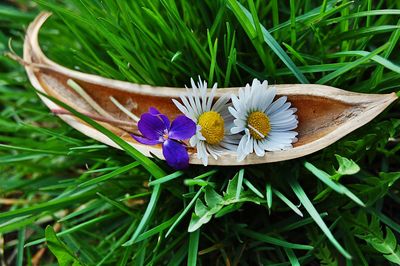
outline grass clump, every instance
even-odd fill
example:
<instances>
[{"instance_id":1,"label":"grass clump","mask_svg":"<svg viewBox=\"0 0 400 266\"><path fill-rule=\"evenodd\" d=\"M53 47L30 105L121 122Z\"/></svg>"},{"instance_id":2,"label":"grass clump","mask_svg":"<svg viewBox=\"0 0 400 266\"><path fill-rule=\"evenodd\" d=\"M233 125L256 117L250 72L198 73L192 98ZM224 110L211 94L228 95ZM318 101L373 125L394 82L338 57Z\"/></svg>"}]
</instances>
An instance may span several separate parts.
<instances>
[{"instance_id":1,"label":"grass clump","mask_svg":"<svg viewBox=\"0 0 400 266\"><path fill-rule=\"evenodd\" d=\"M400 264L398 236L400 232L399 202L400 155L400 113L398 103L369 124L322 151L306 157L286 162L246 167L207 168L194 166L183 172L174 172L162 162L148 160L91 120L81 117L115 140L125 151L119 151L98 143L80 134L49 113L30 86L21 67L5 57L0 57L0 261L9 264L53 265L57 259L60 265L236 265L240 264L291 265L392 265ZM41 43L51 58L66 66L116 79L155 85L184 86L191 77L200 75L211 83L216 82L222 87L242 85L254 78L267 79L272 83L318 83L366 93L382 93L400 90L399 56L396 52L400 35L400 14L398 1L294 1L204 1L190 3L186 1L46 1L36 0L37 5L27 1L19 1L17 6L0 4L0 51L7 51L8 39L12 36L14 49L21 54L23 34L27 24L41 10L51 10L54 14L41 33Z\"/></svg>"}]
</instances>

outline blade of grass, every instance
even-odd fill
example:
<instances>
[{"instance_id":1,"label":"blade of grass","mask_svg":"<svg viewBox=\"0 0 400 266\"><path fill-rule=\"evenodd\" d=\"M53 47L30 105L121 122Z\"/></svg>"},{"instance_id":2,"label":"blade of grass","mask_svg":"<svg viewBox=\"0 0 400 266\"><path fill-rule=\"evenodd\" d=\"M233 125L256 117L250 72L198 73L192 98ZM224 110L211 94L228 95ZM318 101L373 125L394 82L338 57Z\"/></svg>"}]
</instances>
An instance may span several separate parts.
<instances>
[{"instance_id":1,"label":"blade of grass","mask_svg":"<svg viewBox=\"0 0 400 266\"><path fill-rule=\"evenodd\" d=\"M142 241L152 236L160 233L168 228L177 220L178 216L178 214L175 215L175 216L159 225L143 233L136 239L135 243Z\"/></svg>"},{"instance_id":2,"label":"blade of grass","mask_svg":"<svg viewBox=\"0 0 400 266\"><path fill-rule=\"evenodd\" d=\"M146 210L138 226L135 231L130 240L124 243L123 246L130 246L134 244L136 240L143 231L148 224L154 212L157 205L158 200L161 193L161 185L155 185L152 192L149 203L148 204L146 208Z\"/></svg>"},{"instance_id":3,"label":"blade of grass","mask_svg":"<svg viewBox=\"0 0 400 266\"><path fill-rule=\"evenodd\" d=\"M266 194L267 204L269 211L271 210L272 206L272 187L270 183L267 183L266 186Z\"/></svg>"},{"instance_id":4,"label":"blade of grass","mask_svg":"<svg viewBox=\"0 0 400 266\"><path fill-rule=\"evenodd\" d=\"M17 255L16 264L17 266L21 266L25 264L23 264L24 258L24 247L25 241L26 227L24 227L20 229L18 233L18 238Z\"/></svg>"},{"instance_id":5,"label":"blade of grass","mask_svg":"<svg viewBox=\"0 0 400 266\"><path fill-rule=\"evenodd\" d=\"M197 258L199 242L200 234L200 229L199 229L191 233L190 234L189 238L188 255L188 260L187 265L190 266L196 266L197 264Z\"/></svg>"},{"instance_id":6,"label":"blade of grass","mask_svg":"<svg viewBox=\"0 0 400 266\"><path fill-rule=\"evenodd\" d=\"M167 238L170 234L183 218L189 211L192 207L201 194L203 190L201 189L198 190L198 191L189 203L184 209L179 216L175 221L167 232L166 235Z\"/></svg>"},{"instance_id":7,"label":"blade of grass","mask_svg":"<svg viewBox=\"0 0 400 266\"><path fill-rule=\"evenodd\" d=\"M77 186L79 187L86 187L100 183L127 172L136 167L140 165L140 163L138 162L134 162L127 165L121 167L111 172L106 174L92 179L88 181L82 183Z\"/></svg>"},{"instance_id":8,"label":"blade of grass","mask_svg":"<svg viewBox=\"0 0 400 266\"><path fill-rule=\"evenodd\" d=\"M75 226L68 229L62 231L56 234L58 237L65 236L72 233L80 230L86 227L93 225L97 225L101 222L103 221L107 221L110 217L116 217L119 215L115 213L109 213L102 216L96 217L94 219L88 220L80 224L75 225ZM25 245L25 247L29 247L40 244L45 242L46 240L45 238L41 238L30 242Z\"/></svg>"},{"instance_id":9,"label":"blade of grass","mask_svg":"<svg viewBox=\"0 0 400 266\"><path fill-rule=\"evenodd\" d=\"M305 84L309 83L309 82L293 62L290 58L284 51L278 43L268 31L261 25L260 25L264 39L266 43L272 50L282 61L293 73L300 82ZM228 0L229 7L239 21L243 28L247 29L249 37L254 36L254 22L251 13L243 6L235 0Z\"/></svg>"},{"instance_id":10,"label":"blade of grass","mask_svg":"<svg viewBox=\"0 0 400 266\"><path fill-rule=\"evenodd\" d=\"M300 266L299 260L298 259L295 254L293 250L289 248L284 248L284 250L289 259L290 262L292 266Z\"/></svg>"},{"instance_id":11,"label":"blade of grass","mask_svg":"<svg viewBox=\"0 0 400 266\"><path fill-rule=\"evenodd\" d=\"M321 84L325 84L335 78L341 75L362 64L366 62L376 55L380 53L387 48L388 44L386 42L386 44L376 49L372 52L365 56L355 61L351 62L344 66L318 80L316 83Z\"/></svg>"},{"instance_id":12,"label":"blade of grass","mask_svg":"<svg viewBox=\"0 0 400 266\"><path fill-rule=\"evenodd\" d=\"M384 67L395 72L400 74L400 66L397 65L383 57L378 55L373 56L369 59L378 63ZM356 56L365 57L371 54L370 52L364 51L345 51L343 52L339 52L327 55L328 58L332 58L348 56ZM385 52L387 51L386 49Z\"/></svg>"},{"instance_id":13,"label":"blade of grass","mask_svg":"<svg viewBox=\"0 0 400 266\"><path fill-rule=\"evenodd\" d=\"M311 163L305 162L304 166L307 169L316 176L316 177L330 188L340 194L344 194L360 206L365 207L365 204L354 194L344 186L342 184L334 182L327 173L317 168L313 165Z\"/></svg>"},{"instance_id":14,"label":"blade of grass","mask_svg":"<svg viewBox=\"0 0 400 266\"><path fill-rule=\"evenodd\" d=\"M246 186L255 193L255 194L261 198L264 198L264 196L251 182L246 179L243 180L243 181Z\"/></svg>"},{"instance_id":15,"label":"blade of grass","mask_svg":"<svg viewBox=\"0 0 400 266\"><path fill-rule=\"evenodd\" d=\"M305 208L310 215L321 229L326 236L336 249L346 258L351 259L351 255L339 244L329 229L326 225L317 211L311 202L308 198L304 191L297 181L292 178L289 179L289 184L291 187L293 191Z\"/></svg>"},{"instance_id":16,"label":"blade of grass","mask_svg":"<svg viewBox=\"0 0 400 266\"><path fill-rule=\"evenodd\" d=\"M238 227L235 229L241 234L246 236L266 243L283 247L287 248L305 250L312 250L313 248L312 246L292 243L285 241L260 233L251 230Z\"/></svg>"},{"instance_id":17,"label":"blade of grass","mask_svg":"<svg viewBox=\"0 0 400 266\"><path fill-rule=\"evenodd\" d=\"M294 204L285 196L279 191L273 188L272 187L272 192L280 199L290 208L297 214L302 217L304 217L303 216L302 212L298 209L296 205Z\"/></svg>"},{"instance_id":18,"label":"blade of grass","mask_svg":"<svg viewBox=\"0 0 400 266\"><path fill-rule=\"evenodd\" d=\"M159 179L154 180L149 183L149 186L159 185L172 180L179 177L183 175L185 173L182 171L177 171L173 173L165 176Z\"/></svg>"},{"instance_id":19,"label":"blade of grass","mask_svg":"<svg viewBox=\"0 0 400 266\"><path fill-rule=\"evenodd\" d=\"M235 199L238 200L239 200L241 192L243 188L242 184L243 184L244 168L242 168L239 172L238 177L238 181L236 190Z\"/></svg>"}]
</instances>

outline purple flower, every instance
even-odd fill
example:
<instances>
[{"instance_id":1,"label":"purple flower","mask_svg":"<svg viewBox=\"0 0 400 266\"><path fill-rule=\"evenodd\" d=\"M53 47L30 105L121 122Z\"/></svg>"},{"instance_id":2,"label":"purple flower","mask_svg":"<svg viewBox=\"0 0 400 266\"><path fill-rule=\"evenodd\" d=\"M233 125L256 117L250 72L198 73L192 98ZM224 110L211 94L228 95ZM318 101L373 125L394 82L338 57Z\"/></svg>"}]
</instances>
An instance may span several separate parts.
<instances>
[{"instance_id":1,"label":"purple flower","mask_svg":"<svg viewBox=\"0 0 400 266\"><path fill-rule=\"evenodd\" d=\"M171 124L169 119L155 108L151 107L148 113L142 114L138 124L138 128L143 137L132 135L135 140L143 144L151 145L162 144L162 148L163 154L168 164L175 169L182 169L187 167L189 163L189 157L186 149L181 141L191 138L196 133L196 124L189 118L183 115L178 116Z\"/></svg>"}]
</instances>

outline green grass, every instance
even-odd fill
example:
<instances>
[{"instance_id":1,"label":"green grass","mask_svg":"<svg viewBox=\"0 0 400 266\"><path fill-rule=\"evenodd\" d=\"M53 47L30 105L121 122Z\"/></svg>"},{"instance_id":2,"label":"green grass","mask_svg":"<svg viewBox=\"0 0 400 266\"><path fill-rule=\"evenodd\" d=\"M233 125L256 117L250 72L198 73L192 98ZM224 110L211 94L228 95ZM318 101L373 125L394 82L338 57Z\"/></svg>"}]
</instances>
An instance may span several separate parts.
<instances>
[{"instance_id":1,"label":"green grass","mask_svg":"<svg viewBox=\"0 0 400 266\"><path fill-rule=\"evenodd\" d=\"M162 161L148 159L87 117L74 113L109 137L124 150L120 151L101 144L77 132L49 112L30 86L22 67L6 57L0 57L0 263L27 265L45 248L45 253L40 256L39 265L88 265L328 265L400 265L400 193L400 110L398 102L370 123L329 147L307 157L285 162L247 167L209 167L193 166L184 171L173 171ZM222 87L243 85L255 78L268 79L270 83L321 83L348 90L369 93L400 92L400 56L398 52L400 32L400 4L395 1L309 1L208 0L195 2L162 0L150 1L91 1L87 0L55 1L36 0L36 4L30 1L17 1L15 5L0 3L0 52L8 51L9 38L14 49L21 55L24 32L28 24L40 10L51 10L54 14L41 33L41 44L50 58L69 67L112 78L147 84L183 87L191 77L201 76L210 83L217 82Z\"/></svg>"}]
</instances>

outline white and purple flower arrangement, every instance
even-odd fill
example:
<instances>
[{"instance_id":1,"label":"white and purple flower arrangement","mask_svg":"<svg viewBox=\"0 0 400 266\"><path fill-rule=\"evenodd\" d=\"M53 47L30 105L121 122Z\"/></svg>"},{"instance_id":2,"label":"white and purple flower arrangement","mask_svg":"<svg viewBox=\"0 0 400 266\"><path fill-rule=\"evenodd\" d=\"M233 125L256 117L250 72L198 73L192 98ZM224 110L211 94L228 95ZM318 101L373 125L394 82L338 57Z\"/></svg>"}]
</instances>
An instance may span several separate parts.
<instances>
[{"instance_id":1,"label":"white and purple flower arrangement","mask_svg":"<svg viewBox=\"0 0 400 266\"><path fill-rule=\"evenodd\" d=\"M162 114L154 107L150 108L148 113L142 114L138 123L138 129L142 136L131 135L135 140L145 145L162 145L163 154L168 164L175 169L185 169L189 164L188 146L196 148L198 157L206 167L210 155L216 159L226 152L236 152L238 161L244 160L248 154L254 153L258 156L265 156L266 152L290 149L296 140L298 121L296 113L297 109L292 107L286 96L282 96L274 101L276 94L276 89L268 86L267 81L261 82L255 78L251 85L247 84L244 88L240 88L238 96L226 94L214 101L215 91L217 87L216 83L209 91L207 87L207 83L200 80L197 84L191 79L191 89L187 88L187 93L181 97L181 102L173 100L174 104L182 113L171 122L166 115Z\"/></svg>"}]
</instances>

